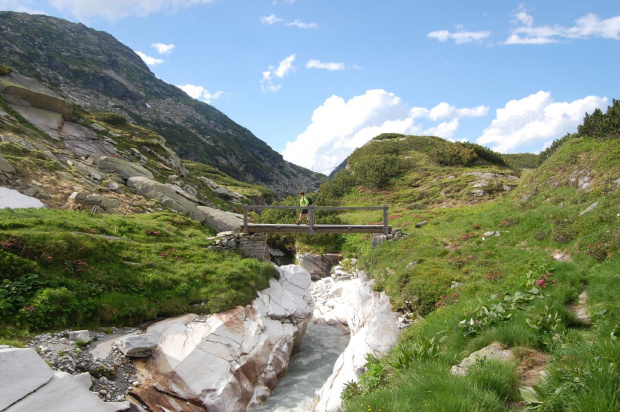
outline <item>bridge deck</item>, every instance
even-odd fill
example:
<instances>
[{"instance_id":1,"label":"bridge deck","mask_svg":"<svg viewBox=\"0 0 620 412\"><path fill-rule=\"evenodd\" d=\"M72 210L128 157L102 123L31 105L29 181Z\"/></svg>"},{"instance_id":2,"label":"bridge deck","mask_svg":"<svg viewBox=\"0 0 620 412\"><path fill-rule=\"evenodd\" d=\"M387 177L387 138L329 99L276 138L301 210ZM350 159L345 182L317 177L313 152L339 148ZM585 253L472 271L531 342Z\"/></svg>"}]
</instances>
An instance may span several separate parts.
<instances>
[{"instance_id":1,"label":"bridge deck","mask_svg":"<svg viewBox=\"0 0 620 412\"><path fill-rule=\"evenodd\" d=\"M253 224L247 223L247 233L303 233L314 234L337 233L384 233L384 225L338 225L316 224L311 226L306 224L294 225L296 224ZM388 233L391 233L391 226L388 226ZM241 226L241 231L244 232L244 226Z\"/></svg>"}]
</instances>

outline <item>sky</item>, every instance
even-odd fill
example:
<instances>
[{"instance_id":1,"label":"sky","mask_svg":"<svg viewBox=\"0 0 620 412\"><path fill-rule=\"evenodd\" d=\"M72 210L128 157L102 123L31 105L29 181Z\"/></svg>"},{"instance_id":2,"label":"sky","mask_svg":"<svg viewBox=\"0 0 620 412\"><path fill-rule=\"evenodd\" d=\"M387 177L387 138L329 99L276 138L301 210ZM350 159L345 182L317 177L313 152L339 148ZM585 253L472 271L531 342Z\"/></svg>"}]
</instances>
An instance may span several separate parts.
<instances>
[{"instance_id":1,"label":"sky","mask_svg":"<svg viewBox=\"0 0 620 412\"><path fill-rule=\"evenodd\" d=\"M437 136L453 141L470 141L502 153L537 153L568 133L575 133L585 114L600 108L605 112L613 98L620 99L620 0L547 0L543 1L479 0L23 0L0 0L0 10L45 14L77 22L108 33L138 53L157 77L184 90L188 95L212 105L282 154L284 159L317 172L330 174L348 155L382 132Z\"/></svg>"}]
</instances>

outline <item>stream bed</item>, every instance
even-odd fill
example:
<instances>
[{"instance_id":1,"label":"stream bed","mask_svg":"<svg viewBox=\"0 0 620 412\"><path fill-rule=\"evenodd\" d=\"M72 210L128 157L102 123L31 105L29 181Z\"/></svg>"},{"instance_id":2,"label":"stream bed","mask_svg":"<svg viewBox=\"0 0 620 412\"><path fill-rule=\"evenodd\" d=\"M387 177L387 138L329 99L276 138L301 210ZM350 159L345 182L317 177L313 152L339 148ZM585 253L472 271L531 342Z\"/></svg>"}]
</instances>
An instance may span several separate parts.
<instances>
[{"instance_id":1,"label":"stream bed","mask_svg":"<svg viewBox=\"0 0 620 412\"><path fill-rule=\"evenodd\" d=\"M280 380L278 386L271 393L264 404L250 409L253 412L306 412L310 411L318 391L331 375L335 363L338 357L345 349L349 341L349 331L341 327L310 323L298 351L291 357L287 375Z\"/></svg>"}]
</instances>

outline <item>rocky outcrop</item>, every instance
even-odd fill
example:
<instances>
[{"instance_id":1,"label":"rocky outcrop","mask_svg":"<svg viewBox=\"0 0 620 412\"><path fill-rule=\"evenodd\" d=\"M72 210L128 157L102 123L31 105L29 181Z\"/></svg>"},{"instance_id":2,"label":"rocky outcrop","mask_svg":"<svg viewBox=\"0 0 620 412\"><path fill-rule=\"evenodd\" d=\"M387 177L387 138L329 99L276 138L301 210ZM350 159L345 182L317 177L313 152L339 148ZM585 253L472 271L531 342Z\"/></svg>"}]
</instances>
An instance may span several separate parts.
<instances>
[{"instance_id":1,"label":"rocky outcrop","mask_svg":"<svg viewBox=\"0 0 620 412\"><path fill-rule=\"evenodd\" d=\"M383 292L376 292L372 290L372 282L364 281L365 276L341 282L335 281L331 278L326 278L313 284L313 288L330 288L329 297L314 315L314 322L333 324L341 323L349 327L351 335L349 345L337 360L332 374L320 390L313 411L326 412L337 410L341 404L340 396L347 382L355 382L364 370L368 353L380 358L387 354L398 338L399 334L398 315L392 311L389 297Z\"/></svg>"},{"instance_id":2,"label":"rocky outcrop","mask_svg":"<svg viewBox=\"0 0 620 412\"><path fill-rule=\"evenodd\" d=\"M298 264L308 271L311 275L313 280L318 280L330 276L332 268L339 263L342 258L342 256L338 254L325 254L321 255L309 253L298 253L296 257Z\"/></svg>"},{"instance_id":3,"label":"rocky outcrop","mask_svg":"<svg viewBox=\"0 0 620 412\"><path fill-rule=\"evenodd\" d=\"M127 411L130 406L128 402L115 402L105 403L95 394L89 391L91 384L91 378L88 373L74 376L65 372L53 371L33 349L21 349L9 347L0 347L0 363L2 367L2 373L0 373L0 410L4 412L17 412L36 411L59 412L85 410L96 412Z\"/></svg>"},{"instance_id":4,"label":"rocky outcrop","mask_svg":"<svg viewBox=\"0 0 620 412\"><path fill-rule=\"evenodd\" d=\"M127 185L134 188L139 191L141 195L158 200L161 204L170 209L187 215L192 218L201 222L205 222L206 218L203 212L198 209L196 204L178 193L172 188L164 184L155 181L150 178L143 176L128 177Z\"/></svg>"},{"instance_id":5,"label":"rocky outcrop","mask_svg":"<svg viewBox=\"0 0 620 412\"><path fill-rule=\"evenodd\" d=\"M148 332L156 338L158 346L150 360L138 364L144 383L131 394L153 410L171 410L223 412L245 411L249 404L262 401L276 385L279 378L286 372L289 359L294 347L300 343L313 311L313 303L309 290L310 276L302 267L292 265L279 268L280 280L271 279L269 288L258 293L258 297L249 305L205 317L190 314L156 323L148 328Z\"/></svg>"}]
</instances>

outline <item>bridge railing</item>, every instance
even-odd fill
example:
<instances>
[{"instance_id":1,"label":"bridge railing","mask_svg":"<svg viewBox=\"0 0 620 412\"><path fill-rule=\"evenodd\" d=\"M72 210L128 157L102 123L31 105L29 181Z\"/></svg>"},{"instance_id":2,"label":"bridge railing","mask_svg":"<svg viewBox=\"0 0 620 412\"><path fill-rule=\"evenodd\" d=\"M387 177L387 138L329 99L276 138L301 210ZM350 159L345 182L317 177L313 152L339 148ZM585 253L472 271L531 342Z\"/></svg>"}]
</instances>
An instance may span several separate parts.
<instances>
[{"instance_id":1,"label":"bridge railing","mask_svg":"<svg viewBox=\"0 0 620 412\"><path fill-rule=\"evenodd\" d=\"M320 206L315 206L311 205L307 206L278 206L256 205L243 205L243 232L248 234L248 210L282 209L295 209L300 210L307 209L309 213L309 233L314 235L315 228L314 217L315 211L325 210L334 211L361 210L383 210L382 232L387 235L389 232L390 228L388 224L388 212L389 208L388 205L367 207L342 207Z\"/></svg>"}]
</instances>

